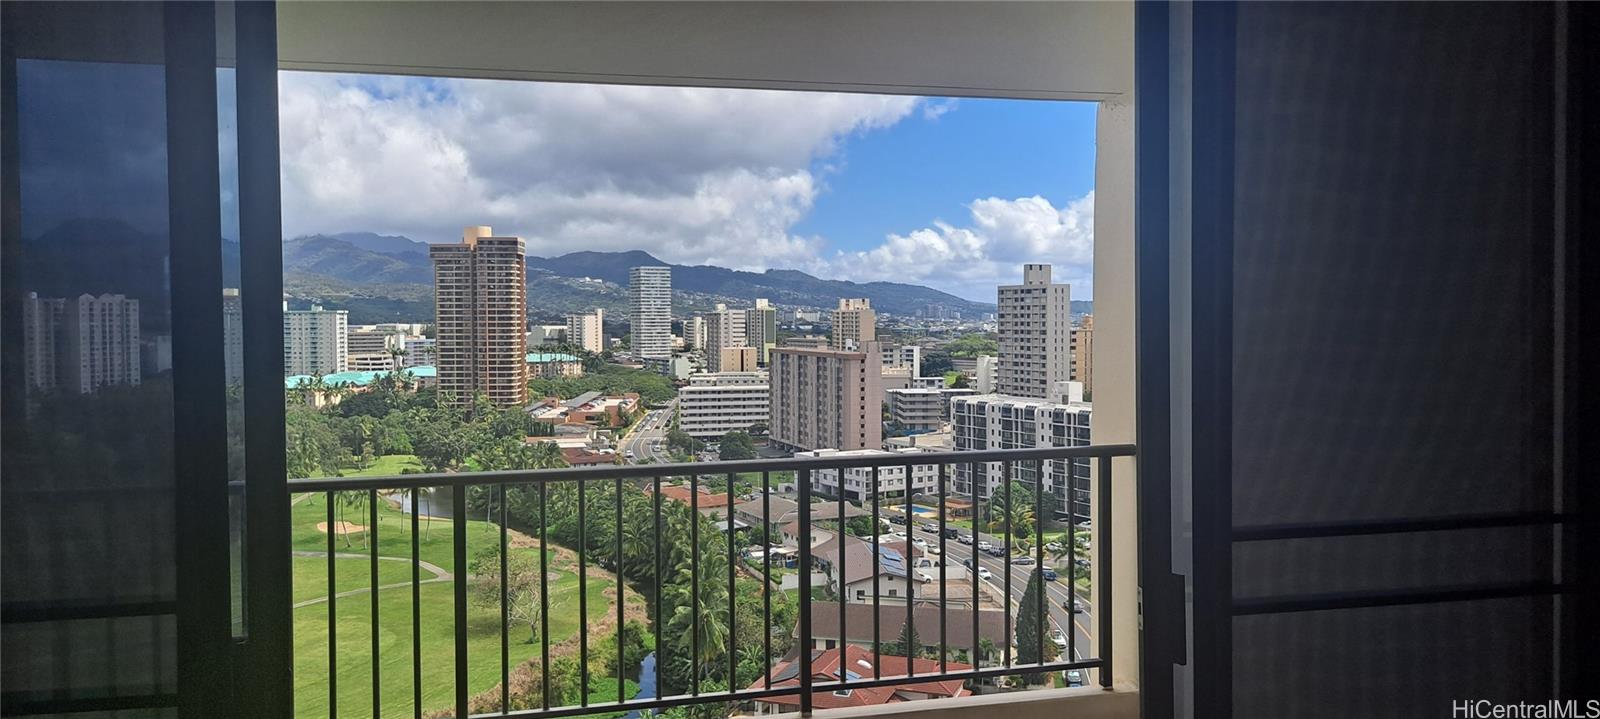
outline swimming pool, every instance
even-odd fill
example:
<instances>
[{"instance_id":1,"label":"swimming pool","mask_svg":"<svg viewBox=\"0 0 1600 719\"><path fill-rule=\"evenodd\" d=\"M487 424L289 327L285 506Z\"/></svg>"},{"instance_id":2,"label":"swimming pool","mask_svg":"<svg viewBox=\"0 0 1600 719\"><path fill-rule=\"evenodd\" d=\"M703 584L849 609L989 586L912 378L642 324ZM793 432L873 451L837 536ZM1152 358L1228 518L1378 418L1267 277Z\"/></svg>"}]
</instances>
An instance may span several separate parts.
<instances>
[{"instance_id":1,"label":"swimming pool","mask_svg":"<svg viewBox=\"0 0 1600 719\"><path fill-rule=\"evenodd\" d=\"M911 510L912 514L919 518L937 518L938 514L938 510L934 508L925 507L917 505L911 505ZM905 511L904 505L894 505L883 508L884 514L899 514L903 515Z\"/></svg>"}]
</instances>

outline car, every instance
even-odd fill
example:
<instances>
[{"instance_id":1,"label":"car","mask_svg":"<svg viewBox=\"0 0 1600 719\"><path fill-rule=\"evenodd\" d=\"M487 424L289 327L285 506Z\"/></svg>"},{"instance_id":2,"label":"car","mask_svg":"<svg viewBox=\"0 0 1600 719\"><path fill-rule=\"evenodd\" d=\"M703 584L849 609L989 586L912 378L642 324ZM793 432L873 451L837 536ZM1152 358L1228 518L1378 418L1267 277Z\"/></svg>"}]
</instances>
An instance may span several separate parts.
<instances>
[{"instance_id":1,"label":"car","mask_svg":"<svg viewBox=\"0 0 1600 719\"><path fill-rule=\"evenodd\" d=\"M977 548L981 551L987 552L991 550L993 545L986 540L980 540L977 545Z\"/></svg>"},{"instance_id":2,"label":"car","mask_svg":"<svg viewBox=\"0 0 1600 719\"><path fill-rule=\"evenodd\" d=\"M1075 598L1071 600L1062 602L1062 608L1068 610L1074 614L1083 613L1085 612L1085 608L1081 601L1080 601Z\"/></svg>"},{"instance_id":3,"label":"car","mask_svg":"<svg viewBox=\"0 0 1600 719\"><path fill-rule=\"evenodd\" d=\"M971 535L961 534L958 533L956 537L955 537L959 543L966 545L970 545L973 543L973 539Z\"/></svg>"},{"instance_id":4,"label":"car","mask_svg":"<svg viewBox=\"0 0 1600 719\"><path fill-rule=\"evenodd\" d=\"M980 566L977 569L978 578L986 580L992 578L992 573L989 569Z\"/></svg>"},{"instance_id":5,"label":"car","mask_svg":"<svg viewBox=\"0 0 1600 719\"><path fill-rule=\"evenodd\" d=\"M919 527L924 531L937 534L939 531L938 525L933 522L920 522Z\"/></svg>"},{"instance_id":6,"label":"car","mask_svg":"<svg viewBox=\"0 0 1600 719\"><path fill-rule=\"evenodd\" d=\"M1068 647L1068 642L1064 634L1061 629L1058 628L1051 631L1051 641L1059 648L1064 650Z\"/></svg>"},{"instance_id":7,"label":"car","mask_svg":"<svg viewBox=\"0 0 1600 719\"><path fill-rule=\"evenodd\" d=\"M1052 569L1048 567L1043 567L1041 571L1042 580L1053 582L1057 580L1057 573Z\"/></svg>"},{"instance_id":8,"label":"car","mask_svg":"<svg viewBox=\"0 0 1600 719\"><path fill-rule=\"evenodd\" d=\"M1051 542L1045 545L1045 550L1055 553L1063 551L1063 546L1058 542Z\"/></svg>"},{"instance_id":9,"label":"car","mask_svg":"<svg viewBox=\"0 0 1600 719\"><path fill-rule=\"evenodd\" d=\"M891 523L898 525L904 525L906 522L905 517L896 515L892 515L888 518Z\"/></svg>"},{"instance_id":10,"label":"car","mask_svg":"<svg viewBox=\"0 0 1600 719\"><path fill-rule=\"evenodd\" d=\"M626 451L626 458L631 460L635 458L635 452L630 449Z\"/></svg>"},{"instance_id":11,"label":"car","mask_svg":"<svg viewBox=\"0 0 1600 719\"><path fill-rule=\"evenodd\" d=\"M998 546L991 546L987 551L987 553L994 557L999 558L1004 557L1006 553L1005 548Z\"/></svg>"},{"instance_id":12,"label":"car","mask_svg":"<svg viewBox=\"0 0 1600 719\"><path fill-rule=\"evenodd\" d=\"M905 541L909 538L906 533L901 531L891 532L887 537L889 539L899 541Z\"/></svg>"},{"instance_id":13,"label":"car","mask_svg":"<svg viewBox=\"0 0 1600 719\"><path fill-rule=\"evenodd\" d=\"M953 528L947 528L942 532L942 536L947 539L958 539L960 536L960 531Z\"/></svg>"},{"instance_id":14,"label":"car","mask_svg":"<svg viewBox=\"0 0 1600 719\"><path fill-rule=\"evenodd\" d=\"M919 549L926 550L929 546L927 540L920 538L916 538L912 540L913 545Z\"/></svg>"},{"instance_id":15,"label":"car","mask_svg":"<svg viewBox=\"0 0 1600 719\"><path fill-rule=\"evenodd\" d=\"M1013 558L1012 564L1018 566L1032 566L1035 562L1034 558L1029 556L1024 555Z\"/></svg>"},{"instance_id":16,"label":"car","mask_svg":"<svg viewBox=\"0 0 1600 719\"><path fill-rule=\"evenodd\" d=\"M962 560L962 565L971 570L974 564L974 560L969 557Z\"/></svg>"},{"instance_id":17,"label":"car","mask_svg":"<svg viewBox=\"0 0 1600 719\"><path fill-rule=\"evenodd\" d=\"M1068 687L1080 687L1085 686L1085 680L1083 671L1074 669L1072 670L1067 670L1063 672L1063 678Z\"/></svg>"}]
</instances>

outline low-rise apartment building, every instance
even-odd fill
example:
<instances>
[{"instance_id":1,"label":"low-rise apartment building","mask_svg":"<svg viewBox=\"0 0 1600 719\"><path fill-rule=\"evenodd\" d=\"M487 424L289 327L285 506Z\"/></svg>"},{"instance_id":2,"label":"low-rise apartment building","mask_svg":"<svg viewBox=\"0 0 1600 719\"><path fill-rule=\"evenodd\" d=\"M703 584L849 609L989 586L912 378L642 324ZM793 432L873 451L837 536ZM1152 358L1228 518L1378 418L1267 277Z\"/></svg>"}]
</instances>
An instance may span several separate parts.
<instances>
[{"instance_id":1,"label":"low-rise apartment building","mask_svg":"<svg viewBox=\"0 0 1600 719\"><path fill-rule=\"evenodd\" d=\"M843 469L843 491L845 499L860 502L871 498L874 472L867 466ZM877 488L879 499L903 497L908 490L908 482L906 466L881 466L877 470ZM841 450L826 449L796 452L795 457L848 457L905 455L909 461L917 454L929 451L918 447L907 447L893 450L873 449ZM937 466L912 464L909 481L909 491L913 494L935 494L939 488ZM837 498L840 492L840 470L818 469L811 472L811 488L819 495Z\"/></svg>"},{"instance_id":2,"label":"low-rise apartment building","mask_svg":"<svg viewBox=\"0 0 1600 719\"><path fill-rule=\"evenodd\" d=\"M763 371L749 372L728 372L691 375L689 379L690 384L679 391L679 429L698 439L716 438L733 431L748 431L752 425L768 423L770 415L770 387L767 373Z\"/></svg>"},{"instance_id":3,"label":"low-rise apartment building","mask_svg":"<svg viewBox=\"0 0 1600 719\"><path fill-rule=\"evenodd\" d=\"M887 389L885 395L889 406L891 423L901 429L916 432L936 430L941 426L945 418L943 395L940 389L921 388Z\"/></svg>"},{"instance_id":4,"label":"low-rise apartment building","mask_svg":"<svg viewBox=\"0 0 1600 719\"><path fill-rule=\"evenodd\" d=\"M951 409L956 451L963 451L1086 446L1090 445L1091 403L1079 401L1060 402L995 394L954 397ZM1070 511L1082 522L1090 517L1090 469L1088 460L1052 460L1045 465L1044 489L1056 498L1055 515L1064 518ZM999 463L966 464L957 462L954 467L952 491L958 495L973 496L988 500L1003 483L1003 471ZM1012 465L1012 479L1031 486L1040 482L1036 463L1019 462ZM1076 390L1068 398L1081 400L1081 385L1070 383Z\"/></svg>"}]
</instances>

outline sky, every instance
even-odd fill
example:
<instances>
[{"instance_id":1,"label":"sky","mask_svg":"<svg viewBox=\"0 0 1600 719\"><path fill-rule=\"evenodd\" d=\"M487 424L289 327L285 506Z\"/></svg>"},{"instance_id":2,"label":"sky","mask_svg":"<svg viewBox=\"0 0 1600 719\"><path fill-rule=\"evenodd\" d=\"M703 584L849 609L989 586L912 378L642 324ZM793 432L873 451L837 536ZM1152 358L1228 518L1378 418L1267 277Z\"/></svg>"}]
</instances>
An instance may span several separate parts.
<instances>
[{"instance_id":1,"label":"sky","mask_svg":"<svg viewBox=\"0 0 1600 719\"><path fill-rule=\"evenodd\" d=\"M1091 299L1095 106L1091 103L933 98L856 94L411 78L288 72L279 74L284 235L369 231L432 242L454 241L464 225L490 224L498 234L525 237L531 254L548 256L581 250L644 250L665 261L749 270L797 269L828 279L901 281L927 285L970 299L993 302L996 284L1017 282L1024 262L1052 262L1057 282L1071 282L1074 299Z\"/></svg>"}]
</instances>

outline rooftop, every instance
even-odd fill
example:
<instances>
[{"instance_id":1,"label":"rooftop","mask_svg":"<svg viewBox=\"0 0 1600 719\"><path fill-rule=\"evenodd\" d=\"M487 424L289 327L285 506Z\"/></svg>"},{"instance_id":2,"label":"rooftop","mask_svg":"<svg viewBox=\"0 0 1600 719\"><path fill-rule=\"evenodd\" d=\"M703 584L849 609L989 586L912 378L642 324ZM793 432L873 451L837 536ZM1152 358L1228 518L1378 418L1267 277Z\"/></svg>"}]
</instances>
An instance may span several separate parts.
<instances>
[{"instance_id":1,"label":"rooftop","mask_svg":"<svg viewBox=\"0 0 1600 719\"><path fill-rule=\"evenodd\" d=\"M877 675L886 677L907 675L908 667L917 674L930 674L940 671L940 663L936 660L888 655L880 656L875 669L872 651L846 644L842 649L812 650L812 676L814 681L827 682L845 680L869 679ZM836 691L815 693L813 700L815 707L820 709L882 705L907 701L922 695L937 697L956 697L970 695L962 680L919 682L890 687L849 687ZM796 656L774 666L770 678L772 687L798 686L801 662ZM767 697L763 702L788 706L799 706L799 695ZM951 661L947 669L952 672L968 671L972 666ZM750 690L764 689L768 678L760 678L750 686Z\"/></svg>"}]
</instances>

